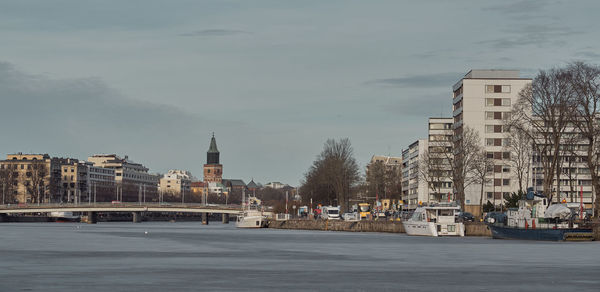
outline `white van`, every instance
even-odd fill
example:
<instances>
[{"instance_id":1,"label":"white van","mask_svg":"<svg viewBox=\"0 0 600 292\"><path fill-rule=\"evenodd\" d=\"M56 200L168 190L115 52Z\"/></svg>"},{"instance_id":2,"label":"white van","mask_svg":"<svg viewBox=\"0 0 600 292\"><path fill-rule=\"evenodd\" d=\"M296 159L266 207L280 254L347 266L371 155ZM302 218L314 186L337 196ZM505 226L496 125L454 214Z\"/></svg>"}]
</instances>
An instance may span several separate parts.
<instances>
[{"instance_id":1,"label":"white van","mask_svg":"<svg viewBox=\"0 0 600 292\"><path fill-rule=\"evenodd\" d=\"M340 218L340 207L338 206L323 206L322 209L321 217L322 219L331 220L339 220Z\"/></svg>"}]
</instances>

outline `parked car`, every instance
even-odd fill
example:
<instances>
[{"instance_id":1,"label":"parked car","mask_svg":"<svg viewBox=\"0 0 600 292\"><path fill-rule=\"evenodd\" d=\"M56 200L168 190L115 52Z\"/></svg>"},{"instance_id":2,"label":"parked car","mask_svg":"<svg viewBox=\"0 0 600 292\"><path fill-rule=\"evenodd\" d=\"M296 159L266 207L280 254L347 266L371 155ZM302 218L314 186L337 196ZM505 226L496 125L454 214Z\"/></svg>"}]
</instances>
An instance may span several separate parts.
<instances>
[{"instance_id":1,"label":"parked car","mask_svg":"<svg viewBox=\"0 0 600 292\"><path fill-rule=\"evenodd\" d=\"M342 214L342 219L346 221L359 221L359 216L358 212L347 212Z\"/></svg>"},{"instance_id":2,"label":"parked car","mask_svg":"<svg viewBox=\"0 0 600 292\"><path fill-rule=\"evenodd\" d=\"M507 222L507 215L501 212L490 212L486 214L484 221L488 223L494 224L495 223L502 223L506 224Z\"/></svg>"},{"instance_id":3,"label":"parked car","mask_svg":"<svg viewBox=\"0 0 600 292\"><path fill-rule=\"evenodd\" d=\"M474 215L468 212L460 212L458 215L458 219L462 221L463 222L474 222L475 220Z\"/></svg>"}]
</instances>

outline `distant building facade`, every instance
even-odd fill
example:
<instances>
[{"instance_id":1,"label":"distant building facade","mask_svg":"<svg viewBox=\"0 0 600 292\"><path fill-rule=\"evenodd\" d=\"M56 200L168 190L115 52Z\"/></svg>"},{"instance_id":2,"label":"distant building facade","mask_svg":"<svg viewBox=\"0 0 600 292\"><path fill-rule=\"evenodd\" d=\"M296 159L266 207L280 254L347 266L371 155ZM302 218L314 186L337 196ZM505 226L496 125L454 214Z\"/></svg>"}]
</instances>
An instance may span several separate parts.
<instances>
[{"instance_id":1,"label":"distant building facade","mask_svg":"<svg viewBox=\"0 0 600 292\"><path fill-rule=\"evenodd\" d=\"M453 200L452 169L451 160L452 158L453 118L429 118L428 127L428 158L430 161L430 165L434 165L436 171L438 172L436 180L429 189L429 200L433 202L443 202Z\"/></svg>"},{"instance_id":2,"label":"distant building facade","mask_svg":"<svg viewBox=\"0 0 600 292\"><path fill-rule=\"evenodd\" d=\"M19 153L15 154L8 154L5 160L0 161L0 169L8 175L10 175L10 181L3 181L4 195L4 199L5 203L32 203L39 202L44 203L57 202L58 198L61 176L60 167L62 160L57 158L52 158L47 154L28 154Z\"/></svg>"},{"instance_id":3,"label":"distant building facade","mask_svg":"<svg viewBox=\"0 0 600 292\"><path fill-rule=\"evenodd\" d=\"M419 177L419 166L420 162L423 158L424 153L429 149L428 140L424 139L416 141L409 145L409 147L402 152L402 200L404 205L403 209L414 210L421 203L430 203L429 192L429 188L427 182Z\"/></svg>"},{"instance_id":4,"label":"distant building facade","mask_svg":"<svg viewBox=\"0 0 600 292\"><path fill-rule=\"evenodd\" d=\"M159 175L147 173L149 169L142 165L129 160L128 156L122 158L115 154L99 154L87 158L96 167L113 169L115 172L116 196L117 200L126 202L147 201L154 201L158 200L158 193Z\"/></svg>"},{"instance_id":5,"label":"distant building facade","mask_svg":"<svg viewBox=\"0 0 600 292\"><path fill-rule=\"evenodd\" d=\"M179 170L169 170L160 180L160 184L159 186L160 192L164 194L167 193L177 196L181 196L182 193L187 194L191 194L192 175L189 171Z\"/></svg>"}]
</instances>

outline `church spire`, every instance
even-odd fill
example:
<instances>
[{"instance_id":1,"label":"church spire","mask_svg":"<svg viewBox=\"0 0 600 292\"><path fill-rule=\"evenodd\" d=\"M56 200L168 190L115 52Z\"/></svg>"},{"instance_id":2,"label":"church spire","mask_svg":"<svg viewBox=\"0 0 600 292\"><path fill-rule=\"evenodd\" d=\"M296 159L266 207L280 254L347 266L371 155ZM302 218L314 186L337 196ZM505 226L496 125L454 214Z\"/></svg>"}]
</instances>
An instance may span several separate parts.
<instances>
[{"instance_id":1,"label":"church spire","mask_svg":"<svg viewBox=\"0 0 600 292\"><path fill-rule=\"evenodd\" d=\"M209 149L207 152L207 164L219 164L219 152L217 148L216 140L214 136L214 132L213 132L211 140Z\"/></svg>"}]
</instances>

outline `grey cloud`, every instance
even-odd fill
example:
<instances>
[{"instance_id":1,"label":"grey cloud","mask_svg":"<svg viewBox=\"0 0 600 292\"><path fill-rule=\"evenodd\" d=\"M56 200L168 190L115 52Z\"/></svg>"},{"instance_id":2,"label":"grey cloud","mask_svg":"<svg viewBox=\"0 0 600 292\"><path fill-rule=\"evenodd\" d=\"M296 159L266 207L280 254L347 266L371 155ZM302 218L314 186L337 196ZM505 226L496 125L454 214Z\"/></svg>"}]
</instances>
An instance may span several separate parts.
<instances>
[{"instance_id":1,"label":"grey cloud","mask_svg":"<svg viewBox=\"0 0 600 292\"><path fill-rule=\"evenodd\" d=\"M496 13L513 14L520 15L517 17L522 17L523 14L531 14L542 11L545 6L549 4L549 1L539 0L523 0L519 1L503 1L502 4L495 5L483 8L482 10Z\"/></svg>"},{"instance_id":2,"label":"grey cloud","mask_svg":"<svg viewBox=\"0 0 600 292\"><path fill-rule=\"evenodd\" d=\"M565 44L568 37L582 33L581 31L577 31L565 26L551 25L531 25L517 26L503 31L509 35L504 37L476 42L476 44L481 44L488 45L494 49L508 49L525 46L534 45L532 46L543 47L549 45L561 45Z\"/></svg>"},{"instance_id":3,"label":"grey cloud","mask_svg":"<svg viewBox=\"0 0 600 292\"><path fill-rule=\"evenodd\" d=\"M365 84L370 85L376 85L396 87L414 87L418 88L435 87L450 87L464 75L464 73L449 72L447 73L439 73L424 75L416 75L404 77L395 78L391 78L377 79L365 82Z\"/></svg>"},{"instance_id":4,"label":"grey cloud","mask_svg":"<svg viewBox=\"0 0 600 292\"><path fill-rule=\"evenodd\" d=\"M233 35L246 34L250 34L250 32L240 30L220 29L204 29L206 30L202 30L185 33L180 34L180 36L226 36Z\"/></svg>"},{"instance_id":5,"label":"grey cloud","mask_svg":"<svg viewBox=\"0 0 600 292\"><path fill-rule=\"evenodd\" d=\"M436 94L416 96L417 97L402 98L395 102L382 107L384 111L408 116L423 117L424 119L428 117L451 117L452 101L451 89L446 92L440 92Z\"/></svg>"},{"instance_id":6,"label":"grey cloud","mask_svg":"<svg viewBox=\"0 0 600 292\"><path fill-rule=\"evenodd\" d=\"M198 152L206 147L210 131L217 131L231 127L215 121L210 121L174 107L135 100L125 97L96 78L66 79L54 79L44 75L33 75L25 73L8 63L0 63L0 95L2 102L0 109L0 132L11 139L0 139L0 149L4 152L31 151L82 158L97 152L128 154L135 160L149 164L150 168L164 170L173 167L187 167L191 169L202 162ZM188 158L193 156L198 162Z\"/></svg>"},{"instance_id":7,"label":"grey cloud","mask_svg":"<svg viewBox=\"0 0 600 292\"><path fill-rule=\"evenodd\" d=\"M586 51L582 51L575 53L575 56L590 59L600 59L600 53L594 52L595 51L590 51L584 50Z\"/></svg>"}]
</instances>

